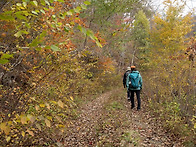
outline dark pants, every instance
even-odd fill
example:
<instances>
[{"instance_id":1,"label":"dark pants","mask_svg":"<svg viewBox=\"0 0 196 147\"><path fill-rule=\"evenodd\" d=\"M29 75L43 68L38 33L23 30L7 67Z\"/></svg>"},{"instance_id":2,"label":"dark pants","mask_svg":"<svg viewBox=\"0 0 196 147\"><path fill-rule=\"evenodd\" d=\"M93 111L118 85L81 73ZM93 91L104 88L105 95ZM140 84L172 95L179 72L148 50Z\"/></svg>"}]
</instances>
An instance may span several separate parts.
<instances>
[{"instance_id":1,"label":"dark pants","mask_svg":"<svg viewBox=\"0 0 196 147\"><path fill-rule=\"evenodd\" d=\"M140 94L140 90L132 90L130 91L131 93L131 97L130 98L131 102L131 106L132 108L135 107L134 100L134 93L136 93L136 94L138 105L137 109L140 109L141 107L141 103Z\"/></svg>"},{"instance_id":2,"label":"dark pants","mask_svg":"<svg viewBox=\"0 0 196 147\"><path fill-rule=\"evenodd\" d=\"M127 90L127 98L130 99L130 92L131 91Z\"/></svg>"}]
</instances>

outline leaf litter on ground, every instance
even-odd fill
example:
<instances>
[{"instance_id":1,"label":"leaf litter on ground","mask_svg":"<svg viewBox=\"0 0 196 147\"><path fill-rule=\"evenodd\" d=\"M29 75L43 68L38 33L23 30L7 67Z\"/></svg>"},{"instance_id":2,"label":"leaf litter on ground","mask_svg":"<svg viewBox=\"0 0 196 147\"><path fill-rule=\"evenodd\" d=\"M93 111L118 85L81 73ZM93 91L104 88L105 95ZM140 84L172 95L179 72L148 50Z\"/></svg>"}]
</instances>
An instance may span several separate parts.
<instances>
[{"instance_id":1,"label":"leaf litter on ground","mask_svg":"<svg viewBox=\"0 0 196 147\"><path fill-rule=\"evenodd\" d=\"M140 111L132 110L131 107L130 102L128 102L126 98L125 91L121 89L116 89L111 91L104 93L98 97L93 100L86 103L81 106L78 111L80 114L78 118L73 120L71 125L67 128L65 132L65 136L62 142L63 146L95 146L99 147L104 146L115 146L130 147L135 146L142 147L164 147L168 146L177 147L182 147L182 141L177 138L173 136L162 127L160 122L153 117L147 108L147 102L142 101L142 108Z\"/></svg>"}]
</instances>

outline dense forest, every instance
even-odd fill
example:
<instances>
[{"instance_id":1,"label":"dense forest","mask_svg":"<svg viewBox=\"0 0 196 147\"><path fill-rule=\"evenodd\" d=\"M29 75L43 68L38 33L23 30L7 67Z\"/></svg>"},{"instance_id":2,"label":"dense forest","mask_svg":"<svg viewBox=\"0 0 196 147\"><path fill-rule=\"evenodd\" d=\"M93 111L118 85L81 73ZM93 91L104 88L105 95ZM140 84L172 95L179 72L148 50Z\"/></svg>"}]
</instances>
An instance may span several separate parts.
<instances>
[{"instance_id":1,"label":"dense forest","mask_svg":"<svg viewBox=\"0 0 196 147\"><path fill-rule=\"evenodd\" d=\"M142 75L144 85L142 96L148 106L148 110L161 124L165 130L175 135L177 138L182 140L183 145L192 147L196 145L196 68L195 60L196 48L196 14L192 12L184 14L184 2L167 0L163 1L164 10L160 13L154 10L150 0L42 0L1 0L0 5L0 124L0 146L64 146L62 142L69 127L78 116L80 111L80 106L95 98L101 94L112 90L122 88L122 77L128 66L135 65ZM118 103L113 103L112 108L112 113L119 115L116 111L120 111L121 107ZM104 146L104 144L93 142L91 146ZM127 101L124 94L124 98L120 98L121 101ZM122 93L126 93L123 89L119 89ZM121 146L119 145L109 144L112 146ZM118 95L118 93L112 93Z\"/></svg>"}]
</instances>

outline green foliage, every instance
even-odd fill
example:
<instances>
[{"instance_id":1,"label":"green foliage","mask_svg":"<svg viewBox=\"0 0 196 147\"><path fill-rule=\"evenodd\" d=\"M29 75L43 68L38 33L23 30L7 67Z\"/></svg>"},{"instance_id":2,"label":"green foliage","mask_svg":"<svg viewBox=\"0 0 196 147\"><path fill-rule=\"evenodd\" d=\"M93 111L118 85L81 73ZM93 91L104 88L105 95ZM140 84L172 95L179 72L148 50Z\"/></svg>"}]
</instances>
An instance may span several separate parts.
<instances>
[{"instance_id":1,"label":"green foliage","mask_svg":"<svg viewBox=\"0 0 196 147\"><path fill-rule=\"evenodd\" d=\"M105 109L111 109L115 111L116 110L123 109L123 107L120 103L116 102L111 103L108 107L107 105L108 108Z\"/></svg>"},{"instance_id":2,"label":"green foliage","mask_svg":"<svg viewBox=\"0 0 196 147\"><path fill-rule=\"evenodd\" d=\"M134 23L133 21L132 33L132 38L134 42L134 50L132 60L132 64L139 62L134 60L136 56L139 59L141 65L145 64L145 63L148 59L146 55L148 53L149 41L150 25L149 21L146 16L144 12L141 10L136 14L135 19Z\"/></svg>"},{"instance_id":3,"label":"green foliage","mask_svg":"<svg viewBox=\"0 0 196 147\"><path fill-rule=\"evenodd\" d=\"M135 41L135 45L139 47L146 47L148 43L147 38L148 40L150 28L149 21L146 16L142 10L141 10L136 14L134 23L132 24L134 25L133 28L133 40Z\"/></svg>"},{"instance_id":4,"label":"green foliage","mask_svg":"<svg viewBox=\"0 0 196 147\"><path fill-rule=\"evenodd\" d=\"M137 13L138 9L142 9L143 5L141 4L146 1L144 1L132 0L134 1L126 0L116 0L106 1L102 0L96 1L98 0L93 0L88 8L81 16L84 17L85 23L89 28L96 32L96 36L100 41L103 47L104 48L100 49L93 50L94 54L95 54L100 57L103 54L110 57L115 60L118 67L121 71L122 67L121 65L124 65L129 63L125 60L130 60L130 53L133 51L132 46L133 46L131 41L132 39L130 28L133 22L134 15ZM94 49L94 45L87 39L81 39L75 41L77 45L78 43L79 49L79 51L88 46L90 49Z\"/></svg>"},{"instance_id":5,"label":"green foliage","mask_svg":"<svg viewBox=\"0 0 196 147\"><path fill-rule=\"evenodd\" d=\"M186 43L188 39L186 36L191 30L192 27L190 14L183 17L180 15L181 9L180 5L175 6L172 4L167 4L172 1L167 1L166 14L164 17L159 15L155 15L153 20L152 29L150 33L149 41L150 41L149 51L146 55L148 60L145 64L145 68L149 69L147 75L143 75L144 81L148 84L146 88L149 95L150 101L155 112L160 115L167 129L179 135L186 136L191 140L195 139L191 137L193 125L188 125L185 123L190 121L195 112L194 107L195 102L193 99L194 95L194 88L193 83L195 83L194 76L195 70L192 66L192 64L187 58L184 54L187 47Z\"/></svg>"},{"instance_id":6,"label":"green foliage","mask_svg":"<svg viewBox=\"0 0 196 147\"><path fill-rule=\"evenodd\" d=\"M6 7L0 16L1 20L1 25L6 29L2 36L1 40L6 45L0 47L6 51L9 46L9 52L1 52L1 57L0 62L5 65L0 67L4 72L3 77L8 84L2 83L4 86L0 88L1 108L0 131L1 145L6 146L34 146L55 145L62 137L67 125L71 123L68 119L78 117L75 111L76 105L74 102L75 97L83 98L83 96L98 90L98 85L92 81L98 81L99 77L92 78L90 70L93 67L98 68L94 62L84 64L83 58L79 57L75 52L74 46L70 40L75 26L82 24L73 22L79 20L78 16L81 11L86 9L90 2L86 1L82 5L70 10L70 6L62 7L67 3L61 0L53 1L44 0L36 1L23 0L25 1L15 2L10 6ZM81 29L86 30L85 34L95 41L97 45L102 46L97 38L90 29L85 29L83 25ZM8 41L13 41L10 46ZM22 71L24 66L26 70ZM85 52L82 56L86 56ZM16 73L22 73L21 75ZM101 84L101 82L96 83Z\"/></svg>"},{"instance_id":7,"label":"green foliage","mask_svg":"<svg viewBox=\"0 0 196 147\"><path fill-rule=\"evenodd\" d=\"M87 8L85 7L91 3L87 1L85 1L82 5L77 7L73 9L65 8L60 11L53 14L55 10L55 6L57 7L66 2L63 0L50 1L46 0L35 1L37 0L31 1L25 1L25 0L21 2L13 2L12 6L8 8L5 9L3 13L0 14L0 20L5 23L9 23L13 24L14 29L12 29L12 33L11 31L12 36L16 37L14 42L16 47L19 49L26 47L35 49L39 48L38 50L47 48L47 42L52 38L48 31L46 31L47 27L55 33L64 34L62 35L67 35L69 34L71 29L72 29L73 22L69 22L66 24L61 23L71 15L76 15L76 13L80 13L83 10ZM98 40L94 35L92 31L89 30L85 32L82 32L86 34L92 39L101 47L101 45ZM52 45L50 48L54 51L60 51L60 49L56 46ZM8 62L8 60L2 59L0 59L0 61L4 64ZM60 32L62 28L63 27L64 27L66 32ZM61 44L65 44L65 42L60 41L57 43ZM28 39L25 38L30 38ZM22 44L20 43L23 42Z\"/></svg>"},{"instance_id":8,"label":"green foliage","mask_svg":"<svg viewBox=\"0 0 196 147\"><path fill-rule=\"evenodd\" d=\"M10 58L13 58L13 54L2 53L1 51L1 53L0 64L4 64L8 63Z\"/></svg>"},{"instance_id":9,"label":"green foliage","mask_svg":"<svg viewBox=\"0 0 196 147\"><path fill-rule=\"evenodd\" d=\"M46 141L49 145L56 144L59 139L63 137L66 126L70 124L71 122L67 120L77 118L76 110L75 98L83 99L89 95L95 94L100 91L102 92L108 89L101 86L103 81L109 83L111 80L113 72L109 74L108 79L104 80L105 74L97 75L89 78L89 73L92 68L98 68L96 61L92 62L85 61L84 58L90 54L89 52L83 52L79 58L77 54L71 54L67 51L61 50L61 56L48 57L48 58L44 65L46 70L47 68L50 71L44 70L37 71L30 80L29 83L32 83L32 88L26 92L22 90L18 89L14 95L19 100L18 105L11 113L1 113L3 119L0 125L1 129L1 144L18 145L33 145L31 144L44 145ZM119 80L117 80L107 85L108 87L113 86L112 84L118 85L117 84ZM51 61L55 59L55 64L51 64ZM49 139L52 137L54 139ZM22 93L22 96L19 95Z\"/></svg>"},{"instance_id":10,"label":"green foliage","mask_svg":"<svg viewBox=\"0 0 196 147\"><path fill-rule=\"evenodd\" d=\"M0 16L0 23L1 27L0 32L0 65L0 97L1 103L0 110L0 144L4 146L50 146L61 145L60 141L63 137L67 127L71 124L70 120L77 119L78 115L77 111L77 106L84 100L94 98L91 96L114 88L113 86L120 86L121 76L117 74L129 63L133 54L140 60L138 64L142 65L142 69L146 69L147 73L143 75L146 85L145 89L150 99L151 108L160 116L168 130L180 135L187 135L190 140L187 144L192 144L191 140L194 140L195 128L195 73L194 63L192 59L188 61L184 53L188 45L184 43L189 40L185 37L191 30L191 15L183 17L180 14L181 7L175 6L167 0L167 11L164 17L157 15L153 18L152 22L151 31L150 29L146 11L137 11L143 8L142 2L137 0L113 0L109 1L101 0L84 1L83 3L60 0L21 0L16 1L12 1L2 9ZM123 103L123 94L116 92L103 107L107 111L97 127L97 135L100 139L97 145L104 146L102 145L115 146L111 139L117 138L109 138L107 133L102 132L103 128L108 128L118 135L117 142L125 141L125 146L131 142L136 146L139 142L138 138L133 138L131 132L122 134L123 131L118 129L121 127L129 127L129 122L126 117L118 118L126 109ZM190 126L184 124L185 121L189 122ZM87 98L90 94L91 98Z\"/></svg>"}]
</instances>

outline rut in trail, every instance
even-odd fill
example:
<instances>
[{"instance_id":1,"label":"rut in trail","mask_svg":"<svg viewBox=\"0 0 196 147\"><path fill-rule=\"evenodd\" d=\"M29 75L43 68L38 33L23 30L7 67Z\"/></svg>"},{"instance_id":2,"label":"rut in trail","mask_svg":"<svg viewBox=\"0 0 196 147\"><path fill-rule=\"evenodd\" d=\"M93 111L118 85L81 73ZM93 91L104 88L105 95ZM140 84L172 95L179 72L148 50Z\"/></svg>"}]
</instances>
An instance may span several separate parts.
<instances>
[{"instance_id":1,"label":"rut in trail","mask_svg":"<svg viewBox=\"0 0 196 147\"><path fill-rule=\"evenodd\" d=\"M127 101L125 91L121 89L117 89L105 93L93 100L83 105L80 109L80 114L77 119L72 121L72 125L69 126L66 131L66 135L63 141L64 146L69 147L100 147L104 146L109 147L131 147L135 146L142 147L183 147L180 140L168 133L161 127L160 122L154 120L154 119L145 107L146 103L143 99L143 95L141 95L142 101L142 109L139 111L134 110L136 109L131 110L131 104Z\"/></svg>"},{"instance_id":2,"label":"rut in trail","mask_svg":"<svg viewBox=\"0 0 196 147\"><path fill-rule=\"evenodd\" d=\"M94 131L95 126L99 120L101 116L102 113L101 113L103 105L104 102L107 101L107 100L112 93L112 91L109 92L105 93L100 96L92 101L87 103L87 104L82 107L81 110L80 114L79 119L73 121L72 123L73 123L67 130L67 135L64 142L66 146L81 146L79 147L86 146L95 144L96 140L95 135L96 137L96 135Z\"/></svg>"}]
</instances>

